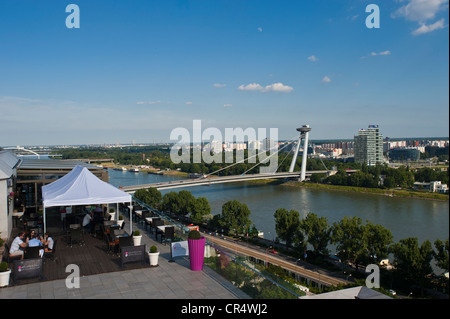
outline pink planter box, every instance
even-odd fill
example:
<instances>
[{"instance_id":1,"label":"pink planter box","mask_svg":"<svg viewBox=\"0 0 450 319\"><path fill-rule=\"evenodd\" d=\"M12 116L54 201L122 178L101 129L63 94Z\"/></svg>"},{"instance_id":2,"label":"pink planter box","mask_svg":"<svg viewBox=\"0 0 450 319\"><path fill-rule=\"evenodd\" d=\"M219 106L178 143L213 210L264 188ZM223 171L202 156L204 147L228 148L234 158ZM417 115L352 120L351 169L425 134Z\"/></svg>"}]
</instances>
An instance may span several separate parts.
<instances>
[{"instance_id":1,"label":"pink planter box","mask_svg":"<svg viewBox=\"0 0 450 319\"><path fill-rule=\"evenodd\" d=\"M190 262L190 266L192 271L201 271L203 268L204 255L205 245L205 238L203 237L200 239L188 239L189 254Z\"/></svg>"}]
</instances>

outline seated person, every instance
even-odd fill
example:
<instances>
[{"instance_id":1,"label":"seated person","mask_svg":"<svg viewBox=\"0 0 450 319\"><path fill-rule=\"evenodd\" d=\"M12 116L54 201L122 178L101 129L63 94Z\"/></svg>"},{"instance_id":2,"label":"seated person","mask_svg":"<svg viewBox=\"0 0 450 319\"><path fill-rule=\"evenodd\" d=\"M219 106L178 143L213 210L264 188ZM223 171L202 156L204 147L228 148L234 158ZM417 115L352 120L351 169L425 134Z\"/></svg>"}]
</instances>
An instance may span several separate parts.
<instances>
[{"instance_id":1,"label":"seated person","mask_svg":"<svg viewBox=\"0 0 450 319\"><path fill-rule=\"evenodd\" d=\"M91 212L87 214L84 217L82 224L83 228L85 229L87 233L92 233L93 223L91 223L92 217L93 217L93 213Z\"/></svg>"},{"instance_id":2,"label":"seated person","mask_svg":"<svg viewBox=\"0 0 450 319\"><path fill-rule=\"evenodd\" d=\"M52 252L53 250L54 241L50 233L46 232L44 235L43 241L42 241L45 248L45 252Z\"/></svg>"},{"instance_id":3,"label":"seated person","mask_svg":"<svg viewBox=\"0 0 450 319\"><path fill-rule=\"evenodd\" d=\"M34 231L32 231L30 235L30 238L28 242L28 247L33 247L42 246L42 242L38 239Z\"/></svg>"},{"instance_id":4,"label":"seated person","mask_svg":"<svg viewBox=\"0 0 450 319\"><path fill-rule=\"evenodd\" d=\"M28 247L36 247L43 246L41 240L39 240L34 232L35 231L32 231L31 235L31 239L28 242ZM40 257L42 257L44 253L44 249L40 249L39 252Z\"/></svg>"},{"instance_id":5,"label":"seated person","mask_svg":"<svg viewBox=\"0 0 450 319\"><path fill-rule=\"evenodd\" d=\"M25 241L24 243L25 233L26 232L20 232L16 238L15 238L11 244L10 252L10 255L15 256L21 256L22 261L23 260L24 254L24 250L27 246L27 242Z\"/></svg>"}]
</instances>

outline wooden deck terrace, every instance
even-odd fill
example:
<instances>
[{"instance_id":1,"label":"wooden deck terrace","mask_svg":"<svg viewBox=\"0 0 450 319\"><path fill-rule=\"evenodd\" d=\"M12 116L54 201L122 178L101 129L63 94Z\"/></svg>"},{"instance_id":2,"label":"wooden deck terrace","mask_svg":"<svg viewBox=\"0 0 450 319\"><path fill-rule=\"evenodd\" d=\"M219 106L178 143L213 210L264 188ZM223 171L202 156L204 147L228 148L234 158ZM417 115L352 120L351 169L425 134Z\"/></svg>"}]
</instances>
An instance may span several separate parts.
<instances>
[{"instance_id":1,"label":"wooden deck terrace","mask_svg":"<svg viewBox=\"0 0 450 319\"><path fill-rule=\"evenodd\" d=\"M120 254L108 251L108 246L106 240L100 235L83 234L84 243L81 244L77 243L70 245L70 240L66 232L63 230L61 221L58 220L59 216L50 216L47 219L47 229L50 229L56 244L54 259L44 256L43 279L33 279L21 280L16 284L19 285L35 282L51 280L65 279L71 274L73 270L66 271L66 267L73 264L79 266L80 273L80 277L104 273L135 269L150 267L149 262L147 257L145 265L140 262L125 264L122 269ZM23 230L22 226L17 227L12 230L12 236L8 242L9 246L19 231ZM14 260L10 260L10 269ZM13 283L11 273L11 284Z\"/></svg>"}]
</instances>

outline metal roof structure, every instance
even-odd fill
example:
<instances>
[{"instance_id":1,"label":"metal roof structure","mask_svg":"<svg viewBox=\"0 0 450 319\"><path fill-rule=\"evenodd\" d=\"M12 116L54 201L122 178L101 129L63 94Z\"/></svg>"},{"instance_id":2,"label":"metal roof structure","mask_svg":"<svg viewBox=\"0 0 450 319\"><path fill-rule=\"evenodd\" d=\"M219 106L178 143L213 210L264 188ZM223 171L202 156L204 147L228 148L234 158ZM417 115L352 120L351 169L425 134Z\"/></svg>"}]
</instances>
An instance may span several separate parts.
<instances>
[{"instance_id":1,"label":"metal roof structure","mask_svg":"<svg viewBox=\"0 0 450 319\"><path fill-rule=\"evenodd\" d=\"M69 170L73 169L77 165L91 169L102 169L97 166L82 162L78 161L65 160L51 159L39 159L29 158L23 157L18 168L20 169L41 170L39 169L52 170Z\"/></svg>"},{"instance_id":2,"label":"metal roof structure","mask_svg":"<svg viewBox=\"0 0 450 319\"><path fill-rule=\"evenodd\" d=\"M3 179L9 179L13 174L13 170L17 165L20 160L19 158L15 156L13 152L5 150L0 150L0 180Z\"/></svg>"}]
</instances>

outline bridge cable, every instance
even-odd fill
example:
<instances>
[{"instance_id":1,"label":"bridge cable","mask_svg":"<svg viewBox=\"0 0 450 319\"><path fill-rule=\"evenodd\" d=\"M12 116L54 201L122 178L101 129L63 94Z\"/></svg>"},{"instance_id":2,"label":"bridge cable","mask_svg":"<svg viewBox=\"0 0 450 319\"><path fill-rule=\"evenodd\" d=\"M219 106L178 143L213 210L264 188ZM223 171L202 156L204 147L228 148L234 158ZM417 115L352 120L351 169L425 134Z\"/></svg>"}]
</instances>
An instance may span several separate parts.
<instances>
[{"instance_id":1,"label":"bridge cable","mask_svg":"<svg viewBox=\"0 0 450 319\"><path fill-rule=\"evenodd\" d=\"M274 155L278 153L285 148L291 143L292 143L293 140L296 139L295 137L294 139L290 140L286 145L279 149L273 154L271 155L267 158L264 160L267 160ZM257 166L263 163L261 162L258 163L248 170L246 171L242 174L240 175L245 175L246 173L250 171ZM275 174L279 167L278 166L277 170L274 170L276 171L271 174Z\"/></svg>"},{"instance_id":2,"label":"bridge cable","mask_svg":"<svg viewBox=\"0 0 450 319\"><path fill-rule=\"evenodd\" d=\"M266 151L255 154L255 155L252 156L232 164L226 167L220 169L211 173L205 175L199 178L200 179L217 173L221 171L229 168L236 165L246 161L252 158L260 155L261 154L265 153ZM273 153L271 156L274 155ZM291 139L292 140L296 138Z\"/></svg>"}]
</instances>

